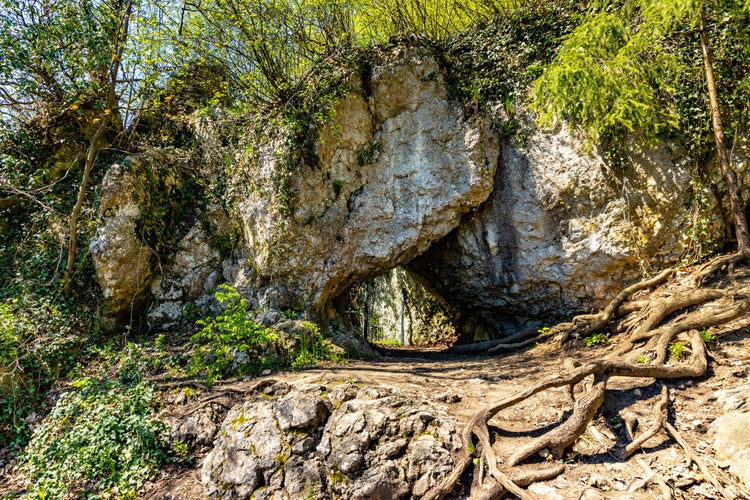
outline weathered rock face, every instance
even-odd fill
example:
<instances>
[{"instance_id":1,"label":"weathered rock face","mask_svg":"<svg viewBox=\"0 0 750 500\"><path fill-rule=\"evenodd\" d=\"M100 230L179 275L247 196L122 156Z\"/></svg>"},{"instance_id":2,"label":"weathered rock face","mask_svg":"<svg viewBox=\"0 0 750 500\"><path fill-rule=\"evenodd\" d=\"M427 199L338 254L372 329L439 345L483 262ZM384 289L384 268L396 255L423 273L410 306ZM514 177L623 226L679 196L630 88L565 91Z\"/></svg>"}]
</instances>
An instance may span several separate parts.
<instances>
[{"instance_id":1,"label":"weathered rock face","mask_svg":"<svg viewBox=\"0 0 750 500\"><path fill-rule=\"evenodd\" d=\"M177 251L170 264L162 268L163 272L155 279L150 289L152 298L147 317L149 325L157 325L161 328L168 329L182 325L187 315L185 309L189 304L196 309L195 315L210 312L216 305L213 295L218 285L225 280L221 272L222 257L220 250L210 243L213 236L228 235L230 231L228 218L222 208L217 206L209 206L205 212L200 214L198 220L177 245Z\"/></svg>"},{"instance_id":2,"label":"weathered rock face","mask_svg":"<svg viewBox=\"0 0 750 500\"><path fill-rule=\"evenodd\" d=\"M369 330L365 336L371 341L396 341L403 345L423 345L441 343L452 343L457 333L457 326L454 321L457 311L430 291L422 280L402 267L398 267L369 281L367 297L369 314ZM357 302L364 302L364 286L357 289L361 296Z\"/></svg>"},{"instance_id":3,"label":"weathered rock face","mask_svg":"<svg viewBox=\"0 0 750 500\"><path fill-rule=\"evenodd\" d=\"M719 391L717 394L724 407L725 414L711 424L710 431L714 438L714 448L719 459L729 462L729 471L739 477L746 487L750 487L750 436L747 431L750 421L750 412L747 404L750 399L750 384L746 384L732 391Z\"/></svg>"},{"instance_id":4,"label":"weathered rock face","mask_svg":"<svg viewBox=\"0 0 750 500\"><path fill-rule=\"evenodd\" d=\"M291 389L283 382L271 388L268 394L232 408L228 413L211 451L203 461L202 480L208 497L232 499L259 498L293 499L306 497L351 499L420 497L452 470L452 454L461 446L455 422L445 409L426 402L412 401L391 390L377 387L360 388L344 383L331 387L316 385Z\"/></svg>"},{"instance_id":5,"label":"weathered rock face","mask_svg":"<svg viewBox=\"0 0 750 500\"><path fill-rule=\"evenodd\" d=\"M147 291L153 279L154 273L154 265L153 252L141 241L136 233L136 227L141 217L140 201L143 197L138 188L143 185L138 179L139 162L133 159L127 164L117 164L112 166L106 174L102 182L103 194L99 211L101 222L89 246L97 276L110 313L114 318L123 319L133 314L138 315L147 298Z\"/></svg>"},{"instance_id":6,"label":"weathered rock face","mask_svg":"<svg viewBox=\"0 0 750 500\"><path fill-rule=\"evenodd\" d=\"M460 104L449 100L440 67L426 48L399 48L394 49L373 71L370 86L372 93L366 96L359 83L338 105L334 117L320 134L317 144L319 168L296 172L289 177L289 190L295 194L293 217L283 218L279 198L273 194L274 180L282 169L281 141L271 141L253 159L253 166L242 174L254 180L241 195L240 210L250 260L259 281L274 282L265 291L265 303L271 306L322 309L328 301L350 285L413 259L455 228L463 214L482 203L491 192L498 154L498 140L487 119L465 120Z\"/></svg>"},{"instance_id":7,"label":"weathered rock face","mask_svg":"<svg viewBox=\"0 0 750 500\"><path fill-rule=\"evenodd\" d=\"M219 210L197 208L198 223L181 231L173 253L154 266L153 252L136 234L143 217L142 182L125 166L115 166L105 180L101 225L91 245L98 277L114 315L126 316L150 299L149 324L163 328L184 325L187 309L210 310L213 287L225 281L265 308L309 310L319 316L335 310L327 307L349 287L404 265L460 312L462 333L468 337L503 333L577 312L598 308L623 285L639 278L645 267L674 262L686 251L685 235L695 228L720 243L727 228L710 187L691 185L691 168L665 145L640 153L630 153L624 168L615 169L596 152L588 153L565 129L544 133L528 122L523 144L509 137L501 141L496 131L507 118L498 110L468 120L460 104L449 99L443 73L429 48L395 47L374 64L370 77L352 77L329 122L315 133L315 166L291 167L288 153L298 148L285 130L272 131L265 144L250 144L245 153L230 150L230 141L222 140L221 111L193 116L189 129L202 146L205 171L199 174L211 186L227 185L238 206L232 222ZM392 296L382 296L380 315L391 331L400 331L401 284L394 284ZM750 183L747 142L737 145L733 159L746 192ZM218 251L214 240L225 235L234 224L243 235L232 235L231 256ZM423 331L432 313L408 317L408 328ZM429 308L433 300L426 295L406 313ZM223 161L232 153L236 160L227 173Z\"/></svg>"},{"instance_id":8,"label":"weathered rock face","mask_svg":"<svg viewBox=\"0 0 750 500\"><path fill-rule=\"evenodd\" d=\"M410 269L425 278L455 305L499 330L499 334L519 328L525 320L540 322L549 316L559 316L598 307L624 284L640 277L642 263L673 262L683 251L683 235L689 222L689 212L683 208L688 203L690 166L674 160L665 146L632 155L625 171L612 171L598 154L586 152L564 129L553 134L532 130L524 147L512 140L504 141L493 194L480 209L464 217L458 229L410 264Z\"/></svg>"}]
</instances>

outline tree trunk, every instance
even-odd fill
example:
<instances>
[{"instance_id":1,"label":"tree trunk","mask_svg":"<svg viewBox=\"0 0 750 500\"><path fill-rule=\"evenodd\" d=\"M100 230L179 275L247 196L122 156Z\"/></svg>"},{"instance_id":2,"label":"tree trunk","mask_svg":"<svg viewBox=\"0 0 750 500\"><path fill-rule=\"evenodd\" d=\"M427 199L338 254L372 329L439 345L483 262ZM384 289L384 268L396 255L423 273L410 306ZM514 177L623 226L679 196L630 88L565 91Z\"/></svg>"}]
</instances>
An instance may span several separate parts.
<instances>
[{"instance_id":1,"label":"tree trunk","mask_svg":"<svg viewBox=\"0 0 750 500\"><path fill-rule=\"evenodd\" d=\"M105 112L102 116L100 125L90 140L84 167L84 171L75 205L71 213L69 231L70 231L67 262L63 281L63 294L70 295L72 291L71 285L76 257L78 220L84 202L90 176L96 158L100 150L103 137L109 126L113 113L117 112L117 99L116 90L117 78L126 39L128 35L129 23L132 7L132 0L125 6L120 27L115 39L115 50L109 70L109 84Z\"/></svg>"},{"instance_id":2,"label":"tree trunk","mask_svg":"<svg viewBox=\"0 0 750 500\"><path fill-rule=\"evenodd\" d=\"M739 250L746 258L750 258L750 236L744 209L744 205L736 174L729 164L729 159L725 142L717 91L713 68L713 59L706 27L706 9L705 0L703 0L699 11L700 25L700 38L704 67L712 117L712 123L714 131L721 174L727 185L731 209L735 223L735 229Z\"/></svg>"}]
</instances>

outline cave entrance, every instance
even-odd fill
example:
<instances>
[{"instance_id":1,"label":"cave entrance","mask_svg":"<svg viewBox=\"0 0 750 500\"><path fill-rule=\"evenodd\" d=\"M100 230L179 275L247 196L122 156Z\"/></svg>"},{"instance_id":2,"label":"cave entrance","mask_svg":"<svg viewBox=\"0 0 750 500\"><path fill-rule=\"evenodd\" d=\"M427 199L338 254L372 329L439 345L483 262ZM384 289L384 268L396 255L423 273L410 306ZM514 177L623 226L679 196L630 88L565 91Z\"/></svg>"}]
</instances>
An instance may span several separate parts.
<instances>
[{"instance_id":1,"label":"cave entrance","mask_svg":"<svg viewBox=\"0 0 750 500\"><path fill-rule=\"evenodd\" d=\"M390 271L353 286L348 293L349 310L361 326L364 338L372 344L391 347L402 346L438 346L447 347L455 344L460 332L459 323L460 313L435 292L431 288L422 278L403 267L396 267Z\"/></svg>"}]
</instances>

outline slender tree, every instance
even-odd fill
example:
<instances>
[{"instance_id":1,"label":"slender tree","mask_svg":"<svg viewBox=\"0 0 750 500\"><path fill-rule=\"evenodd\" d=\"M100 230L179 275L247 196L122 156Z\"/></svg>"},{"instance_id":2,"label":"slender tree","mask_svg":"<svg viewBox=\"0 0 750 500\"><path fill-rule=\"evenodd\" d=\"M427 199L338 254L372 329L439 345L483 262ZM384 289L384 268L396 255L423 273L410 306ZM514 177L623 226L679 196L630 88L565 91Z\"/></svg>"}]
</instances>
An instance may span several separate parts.
<instances>
[{"instance_id":1,"label":"slender tree","mask_svg":"<svg viewBox=\"0 0 750 500\"><path fill-rule=\"evenodd\" d=\"M734 219L739 250L746 258L750 258L750 239L742 194L739 187L735 171L731 168L725 140L720 107L713 67L713 57L706 24L706 0L701 0L698 16L699 16L700 43L702 51L708 96L710 104L712 123L715 138L720 170L723 178L727 185L731 209Z\"/></svg>"},{"instance_id":2,"label":"slender tree","mask_svg":"<svg viewBox=\"0 0 750 500\"><path fill-rule=\"evenodd\" d=\"M130 18L132 11L132 0L118 4L115 13L119 15L119 20L114 36L113 44L114 48L109 65L104 76L107 83L105 105L99 124L89 141L82 179L80 183L77 198L70 217L69 234L68 257L63 281L64 285L64 293L70 294L72 290L71 285L77 250L78 219L84 202L92 169L102 145L105 134L108 130L113 116L119 110L117 93L118 75L129 30Z\"/></svg>"}]
</instances>

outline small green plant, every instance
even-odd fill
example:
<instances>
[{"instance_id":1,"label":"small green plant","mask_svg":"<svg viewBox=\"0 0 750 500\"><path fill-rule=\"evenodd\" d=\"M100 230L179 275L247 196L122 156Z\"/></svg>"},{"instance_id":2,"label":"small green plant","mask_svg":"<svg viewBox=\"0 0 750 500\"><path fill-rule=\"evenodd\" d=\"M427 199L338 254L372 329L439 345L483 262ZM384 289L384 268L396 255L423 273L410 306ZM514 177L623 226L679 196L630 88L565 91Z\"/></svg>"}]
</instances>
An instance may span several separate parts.
<instances>
[{"instance_id":1,"label":"small green plant","mask_svg":"<svg viewBox=\"0 0 750 500\"><path fill-rule=\"evenodd\" d=\"M606 334L602 333L598 333L585 338L586 346L588 347L592 347L605 344L607 342L607 338Z\"/></svg>"},{"instance_id":2,"label":"small green plant","mask_svg":"<svg viewBox=\"0 0 750 500\"><path fill-rule=\"evenodd\" d=\"M157 418L158 400L152 386L144 381L133 385L124 385L114 380L85 378L78 384L78 388L62 395L50 414L34 432L22 459L22 467L33 482L29 490L41 498L133 498L145 481L155 476L161 466L169 457L168 426Z\"/></svg>"},{"instance_id":3,"label":"small green plant","mask_svg":"<svg viewBox=\"0 0 750 500\"><path fill-rule=\"evenodd\" d=\"M640 364L648 364L649 362L649 358L643 355L640 355L637 359L637 363Z\"/></svg>"},{"instance_id":4,"label":"small green plant","mask_svg":"<svg viewBox=\"0 0 750 500\"><path fill-rule=\"evenodd\" d=\"M332 183L332 187L334 192L335 198L336 199L338 199L341 193L342 189L346 182L344 179L334 179Z\"/></svg>"},{"instance_id":5,"label":"small green plant","mask_svg":"<svg viewBox=\"0 0 750 500\"><path fill-rule=\"evenodd\" d=\"M685 357L686 353L685 352L685 347L683 343L679 341L676 341L668 345L668 351L671 357L675 359L675 360L679 360Z\"/></svg>"},{"instance_id":6,"label":"small green plant","mask_svg":"<svg viewBox=\"0 0 750 500\"><path fill-rule=\"evenodd\" d=\"M701 331L700 334L705 343L710 343L715 341L716 337L714 333L709 330L709 329L704 327Z\"/></svg>"},{"instance_id":7,"label":"small green plant","mask_svg":"<svg viewBox=\"0 0 750 500\"><path fill-rule=\"evenodd\" d=\"M216 317L196 322L203 328L190 338L195 346L188 372L192 374L204 373L209 384L216 379L234 375L242 375L258 372L266 368L272 368L280 361L275 352L280 340L275 332L256 323L248 317L247 301L232 287L222 283L215 295L218 301L225 306L224 312Z\"/></svg>"},{"instance_id":8,"label":"small green plant","mask_svg":"<svg viewBox=\"0 0 750 500\"><path fill-rule=\"evenodd\" d=\"M300 349L292 361L290 366L294 369L300 369L315 366L320 362L326 360L337 362L341 361L337 355L332 350L330 341L322 336L318 325L309 321L302 321L298 333L300 340Z\"/></svg>"}]
</instances>

